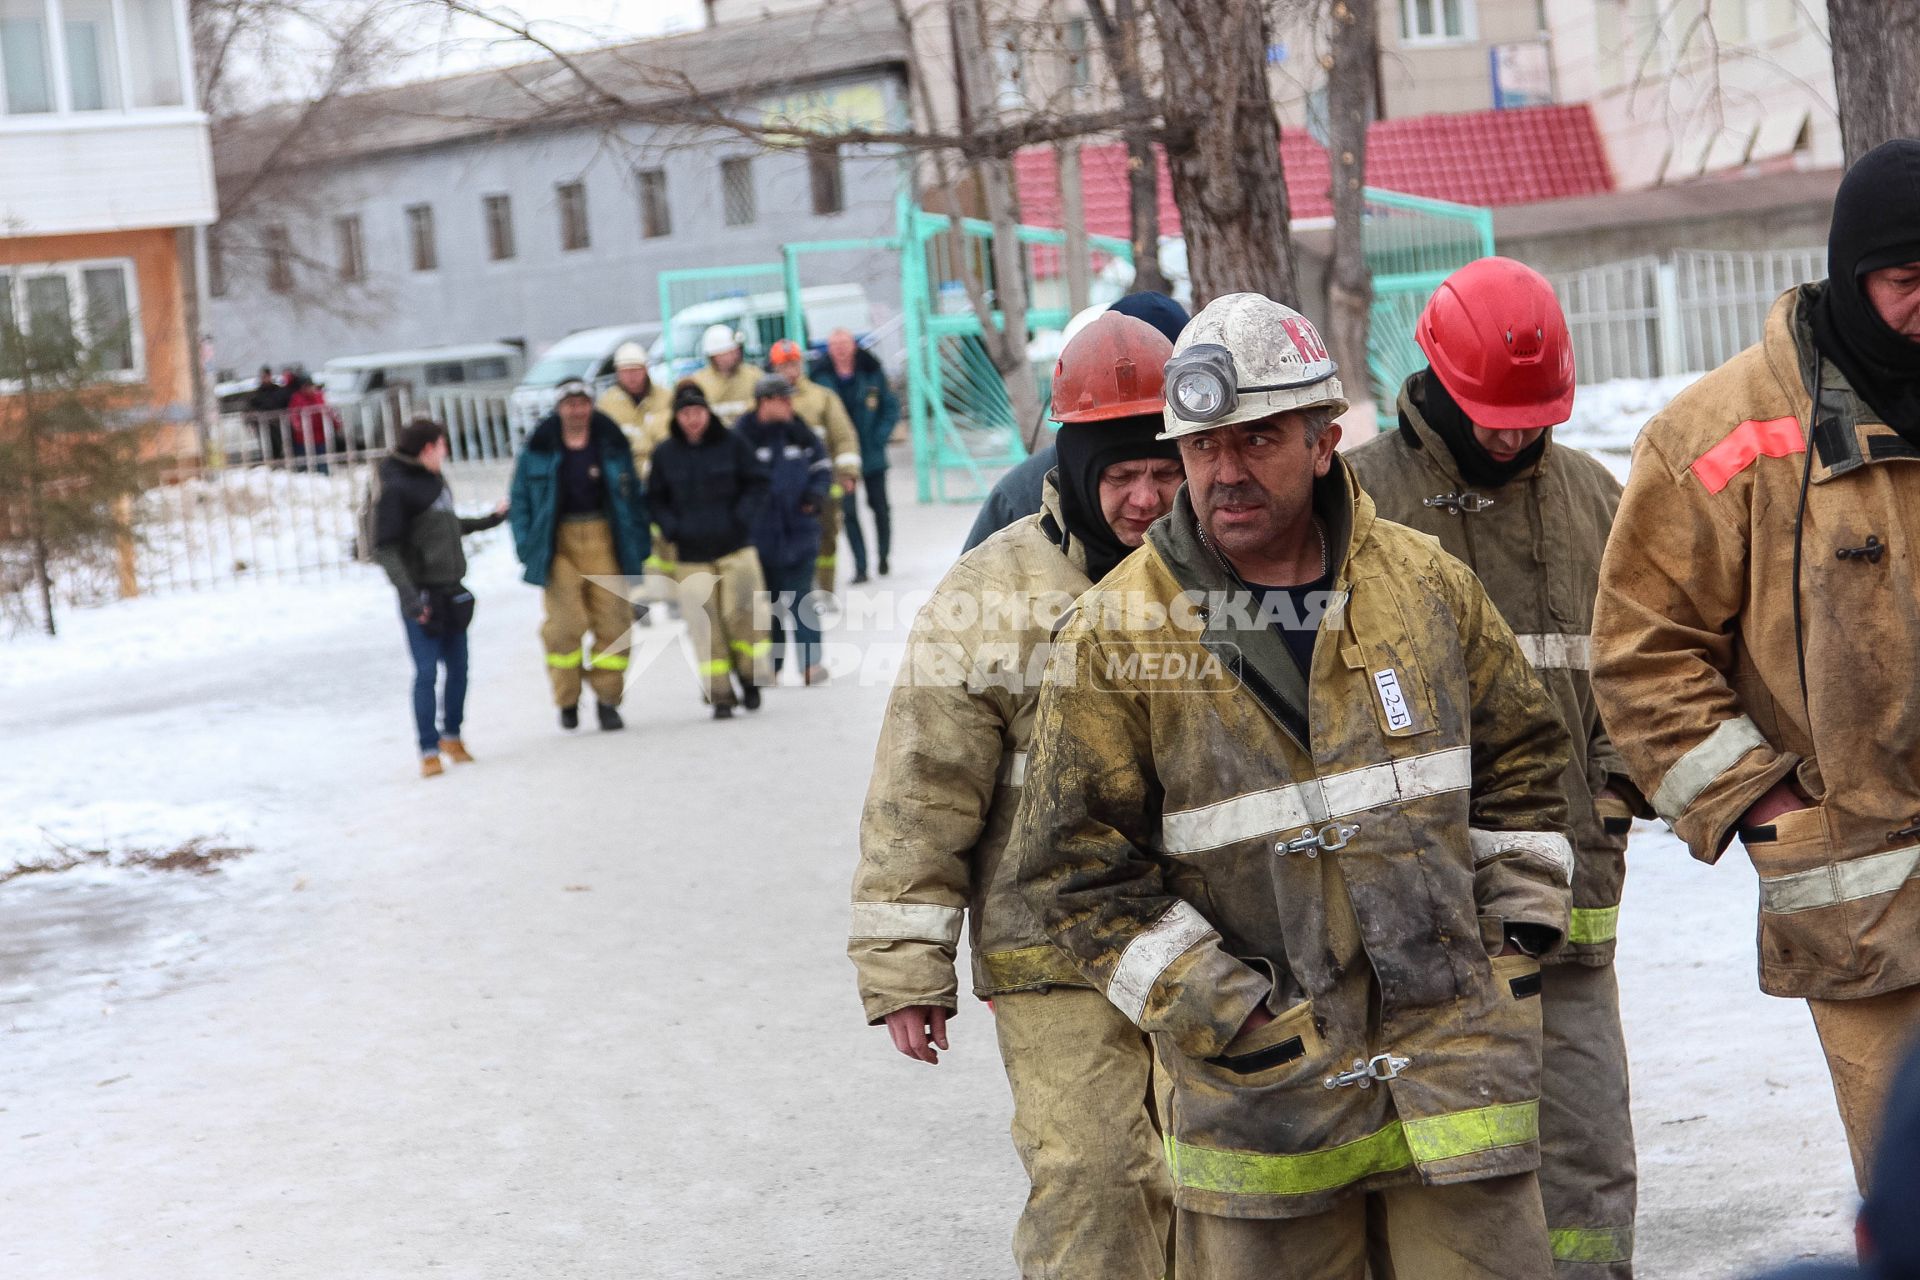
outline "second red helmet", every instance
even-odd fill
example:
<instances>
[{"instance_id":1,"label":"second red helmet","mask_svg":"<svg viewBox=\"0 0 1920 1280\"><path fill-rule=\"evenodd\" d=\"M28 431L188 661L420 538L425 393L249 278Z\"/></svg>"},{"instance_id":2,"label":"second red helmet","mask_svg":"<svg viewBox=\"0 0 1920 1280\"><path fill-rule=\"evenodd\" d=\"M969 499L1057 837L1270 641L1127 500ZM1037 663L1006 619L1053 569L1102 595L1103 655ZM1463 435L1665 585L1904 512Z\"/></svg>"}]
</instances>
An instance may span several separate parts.
<instances>
[{"instance_id":1,"label":"second red helmet","mask_svg":"<svg viewBox=\"0 0 1920 1280\"><path fill-rule=\"evenodd\" d=\"M1524 430L1555 426L1570 418L1575 389L1572 343L1566 320L1550 283L1532 268L1506 257L1487 257L1462 267L1442 282L1428 302L1416 326L1415 339L1446 390L1476 425L1493 430Z\"/></svg>"}]
</instances>

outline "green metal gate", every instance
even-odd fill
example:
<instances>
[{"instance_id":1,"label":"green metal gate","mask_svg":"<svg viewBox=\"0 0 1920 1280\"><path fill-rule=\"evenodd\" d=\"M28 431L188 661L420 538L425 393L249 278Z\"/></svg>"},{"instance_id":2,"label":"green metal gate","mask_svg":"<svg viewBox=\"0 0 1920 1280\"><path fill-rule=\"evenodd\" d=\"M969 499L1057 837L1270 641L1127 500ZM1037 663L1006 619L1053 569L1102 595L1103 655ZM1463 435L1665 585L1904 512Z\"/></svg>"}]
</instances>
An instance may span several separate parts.
<instances>
[{"instance_id":1,"label":"green metal gate","mask_svg":"<svg viewBox=\"0 0 1920 1280\"><path fill-rule=\"evenodd\" d=\"M706 328L722 323L743 333L747 360L762 364L772 343L787 335L789 308L786 267L781 263L671 270L659 272L658 281L665 358L676 380L700 367L699 341Z\"/></svg>"},{"instance_id":2,"label":"green metal gate","mask_svg":"<svg viewBox=\"0 0 1920 1280\"><path fill-rule=\"evenodd\" d=\"M1427 363L1414 340L1416 320L1435 287L1457 268L1494 253L1492 212L1486 208L1463 205L1369 187L1365 189L1364 251L1373 282L1373 301L1370 313L1369 368L1376 399L1385 413L1395 400L1403 380Z\"/></svg>"}]
</instances>

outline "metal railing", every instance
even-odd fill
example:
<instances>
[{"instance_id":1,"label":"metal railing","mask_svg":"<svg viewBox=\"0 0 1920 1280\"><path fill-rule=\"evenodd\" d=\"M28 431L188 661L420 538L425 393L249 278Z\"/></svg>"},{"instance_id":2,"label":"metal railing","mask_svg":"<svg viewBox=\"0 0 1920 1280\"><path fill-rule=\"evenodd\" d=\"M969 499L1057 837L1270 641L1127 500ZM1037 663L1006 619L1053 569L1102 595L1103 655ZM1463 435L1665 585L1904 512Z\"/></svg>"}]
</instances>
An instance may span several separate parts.
<instances>
[{"instance_id":1,"label":"metal railing","mask_svg":"<svg viewBox=\"0 0 1920 1280\"><path fill-rule=\"evenodd\" d=\"M1768 309L1782 292L1798 284L1822 278L1827 268L1824 248L1749 251L1676 250L1666 259L1646 256L1552 276L1574 340L1576 377L1581 384L1710 371L1760 339Z\"/></svg>"}]
</instances>

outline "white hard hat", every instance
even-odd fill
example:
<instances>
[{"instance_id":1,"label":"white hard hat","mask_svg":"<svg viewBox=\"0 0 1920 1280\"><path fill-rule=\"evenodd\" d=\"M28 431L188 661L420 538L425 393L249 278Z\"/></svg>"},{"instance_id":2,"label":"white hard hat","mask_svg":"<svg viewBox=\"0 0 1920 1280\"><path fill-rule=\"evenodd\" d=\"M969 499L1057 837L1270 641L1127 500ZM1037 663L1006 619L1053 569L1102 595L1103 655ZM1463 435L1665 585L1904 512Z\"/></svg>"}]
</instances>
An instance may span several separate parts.
<instances>
[{"instance_id":1,"label":"white hard hat","mask_svg":"<svg viewBox=\"0 0 1920 1280\"><path fill-rule=\"evenodd\" d=\"M1234 293L1213 299L1182 331L1166 369L1164 430L1157 438L1167 440L1300 409L1327 405L1336 417L1349 409L1334 363L1312 321L1291 308L1255 293Z\"/></svg>"},{"instance_id":2,"label":"white hard hat","mask_svg":"<svg viewBox=\"0 0 1920 1280\"><path fill-rule=\"evenodd\" d=\"M647 351L639 344L631 341L620 344L614 355L614 366L616 370L628 368L646 368L648 364Z\"/></svg>"},{"instance_id":3,"label":"white hard hat","mask_svg":"<svg viewBox=\"0 0 1920 1280\"><path fill-rule=\"evenodd\" d=\"M741 335L725 324L715 324L708 327L702 335L700 347L702 356L710 357L743 347L743 339Z\"/></svg>"}]
</instances>

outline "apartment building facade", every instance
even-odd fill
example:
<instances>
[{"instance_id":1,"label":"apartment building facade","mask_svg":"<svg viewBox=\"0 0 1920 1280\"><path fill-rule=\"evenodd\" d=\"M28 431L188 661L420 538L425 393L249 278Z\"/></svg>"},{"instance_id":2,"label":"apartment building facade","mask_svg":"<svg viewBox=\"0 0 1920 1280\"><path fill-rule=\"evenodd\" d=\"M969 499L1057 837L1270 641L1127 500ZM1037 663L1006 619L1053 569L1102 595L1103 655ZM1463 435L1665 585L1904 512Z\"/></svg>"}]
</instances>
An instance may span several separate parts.
<instances>
[{"instance_id":1,"label":"apartment building facade","mask_svg":"<svg viewBox=\"0 0 1920 1280\"><path fill-rule=\"evenodd\" d=\"M199 343L189 326L194 230L214 220L215 201L207 120L195 104L185 0L0 0L0 327L34 336L68 335L92 350L104 377L126 384L127 419L175 424L180 448L191 447ZM0 368L0 399L19 391L19 371Z\"/></svg>"}]
</instances>

